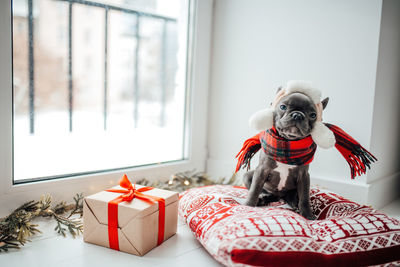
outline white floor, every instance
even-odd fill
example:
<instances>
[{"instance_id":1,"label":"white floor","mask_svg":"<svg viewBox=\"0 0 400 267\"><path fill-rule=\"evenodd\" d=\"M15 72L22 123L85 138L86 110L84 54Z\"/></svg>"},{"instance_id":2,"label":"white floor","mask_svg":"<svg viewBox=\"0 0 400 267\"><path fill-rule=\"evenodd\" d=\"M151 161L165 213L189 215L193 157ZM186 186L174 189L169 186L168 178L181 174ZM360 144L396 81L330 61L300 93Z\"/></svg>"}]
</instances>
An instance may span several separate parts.
<instances>
[{"instance_id":1,"label":"white floor","mask_svg":"<svg viewBox=\"0 0 400 267\"><path fill-rule=\"evenodd\" d=\"M34 238L32 242L27 243L21 250L15 250L5 253L0 253L0 266L7 266L20 267L18 266L41 267L53 266L62 267L87 267L94 266L98 267L121 266L138 266L142 267L149 266L155 267L159 266L184 267L206 267L221 266L202 247L192 234L188 226L183 221L179 220L177 234L144 256L140 257L90 244L84 243L81 236L75 239L68 237L64 238L56 235L53 230L54 226L52 222L43 221L39 222L40 227L43 231L43 234ZM400 219L400 198L385 207L381 210L391 216Z\"/></svg>"}]
</instances>

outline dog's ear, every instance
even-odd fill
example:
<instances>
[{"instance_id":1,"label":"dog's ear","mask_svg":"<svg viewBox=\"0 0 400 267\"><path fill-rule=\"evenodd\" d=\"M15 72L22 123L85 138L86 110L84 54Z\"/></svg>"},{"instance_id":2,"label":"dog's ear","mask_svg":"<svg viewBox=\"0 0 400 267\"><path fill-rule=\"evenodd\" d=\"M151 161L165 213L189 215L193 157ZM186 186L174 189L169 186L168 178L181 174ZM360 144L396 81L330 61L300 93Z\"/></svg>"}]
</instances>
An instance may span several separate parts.
<instances>
[{"instance_id":1,"label":"dog's ear","mask_svg":"<svg viewBox=\"0 0 400 267\"><path fill-rule=\"evenodd\" d=\"M278 88L276 92L276 95L278 95L278 93L284 88L281 86L279 87ZM269 105L271 106L273 102L270 102Z\"/></svg>"},{"instance_id":2,"label":"dog's ear","mask_svg":"<svg viewBox=\"0 0 400 267\"><path fill-rule=\"evenodd\" d=\"M325 109L329 101L329 97L326 98L321 101L323 109Z\"/></svg>"}]
</instances>

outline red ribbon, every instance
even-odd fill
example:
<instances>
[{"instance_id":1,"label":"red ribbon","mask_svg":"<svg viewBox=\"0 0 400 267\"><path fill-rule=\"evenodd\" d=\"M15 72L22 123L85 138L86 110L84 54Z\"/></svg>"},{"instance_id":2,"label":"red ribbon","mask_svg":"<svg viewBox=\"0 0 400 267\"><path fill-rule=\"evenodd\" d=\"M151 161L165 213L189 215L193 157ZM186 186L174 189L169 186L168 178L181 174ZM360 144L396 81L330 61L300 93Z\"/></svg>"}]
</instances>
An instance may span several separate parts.
<instances>
[{"instance_id":1,"label":"red ribbon","mask_svg":"<svg viewBox=\"0 0 400 267\"><path fill-rule=\"evenodd\" d=\"M163 242L164 238L165 224L165 199L156 196L146 195L141 192L149 191L155 188L152 187L144 187L137 189L133 186L125 174L120 181L119 185L126 189L110 189L105 191L109 192L120 193L124 194L108 202L108 228L109 244L111 249L119 250L118 229L118 204L125 201L129 202L133 200L133 198L137 198L152 204L158 202L159 207L158 234L158 240L157 245L159 245Z\"/></svg>"}]
</instances>

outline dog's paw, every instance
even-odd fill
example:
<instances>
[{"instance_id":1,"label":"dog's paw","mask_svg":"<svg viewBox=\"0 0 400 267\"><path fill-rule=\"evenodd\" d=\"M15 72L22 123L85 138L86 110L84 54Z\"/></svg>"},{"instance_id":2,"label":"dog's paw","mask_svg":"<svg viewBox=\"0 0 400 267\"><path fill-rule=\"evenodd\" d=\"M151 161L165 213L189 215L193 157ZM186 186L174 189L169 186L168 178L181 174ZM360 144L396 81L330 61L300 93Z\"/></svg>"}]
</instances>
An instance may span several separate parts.
<instances>
[{"instance_id":1,"label":"dog's paw","mask_svg":"<svg viewBox=\"0 0 400 267\"><path fill-rule=\"evenodd\" d=\"M310 213L312 214L300 214L308 220L316 220L317 218L314 214Z\"/></svg>"},{"instance_id":2,"label":"dog's paw","mask_svg":"<svg viewBox=\"0 0 400 267\"><path fill-rule=\"evenodd\" d=\"M256 201L247 199L244 203L244 205L252 207L255 207L257 205L258 199L254 200Z\"/></svg>"},{"instance_id":3,"label":"dog's paw","mask_svg":"<svg viewBox=\"0 0 400 267\"><path fill-rule=\"evenodd\" d=\"M274 202L279 201L279 197L276 196L269 193L261 193L259 197L258 196L257 206L267 206L271 203Z\"/></svg>"}]
</instances>

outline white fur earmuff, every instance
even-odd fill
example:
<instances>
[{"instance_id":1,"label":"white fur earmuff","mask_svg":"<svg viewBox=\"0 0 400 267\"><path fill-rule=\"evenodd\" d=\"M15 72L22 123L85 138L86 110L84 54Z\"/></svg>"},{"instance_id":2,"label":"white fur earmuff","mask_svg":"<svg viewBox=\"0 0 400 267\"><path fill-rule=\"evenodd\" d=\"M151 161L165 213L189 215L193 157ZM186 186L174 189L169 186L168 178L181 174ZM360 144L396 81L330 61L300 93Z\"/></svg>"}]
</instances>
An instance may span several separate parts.
<instances>
[{"instance_id":1,"label":"white fur earmuff","mask_svg":"<svg viewBox=\"0 0 400 267\"><path fill-rule=\"evenodd\" d=\"M272 108L266 108L255 113L250 117L249 122L250 127L258 131L264 131L269 129L273 127L273 115L274 109Z\"/></svg>"},{"instance_id":2,"label":"white fur earmuff","mask_svg":"<svg viewBox=\"0 0 400 267\"><path fill-rule=\"evenodd\" d=\"M334 134L331 130L320 121L316 121L313 129L311 133L311 136L313 140L316 144L322 148L327 149L332 147L335 145L336 141Z\"/></svg>"}]
</instances>

